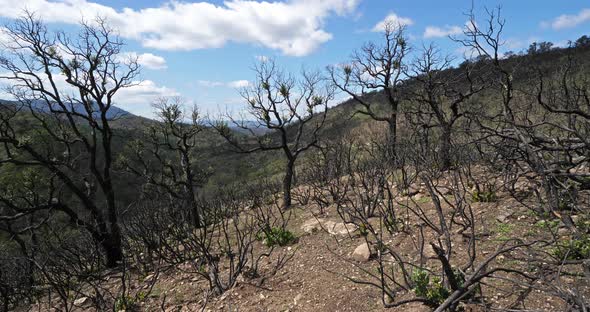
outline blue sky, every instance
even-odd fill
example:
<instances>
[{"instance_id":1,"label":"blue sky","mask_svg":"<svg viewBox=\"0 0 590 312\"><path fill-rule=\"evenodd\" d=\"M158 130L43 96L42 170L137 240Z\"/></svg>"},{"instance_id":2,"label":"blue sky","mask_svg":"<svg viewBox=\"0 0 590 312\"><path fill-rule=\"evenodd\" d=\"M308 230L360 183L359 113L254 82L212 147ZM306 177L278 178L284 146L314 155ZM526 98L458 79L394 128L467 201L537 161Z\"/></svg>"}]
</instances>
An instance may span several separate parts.
<instances>
[{"instance_id":1,"label":"blue sky","mask_svg":"<svg viewBox=\"0 0 590 312\"><path fill-rule=\"evenodd\" d=\"M120 33L127 44L126 50L138 54L143 63L142 77L145 81L139 89L126 92L119 100L119 106L139 115L151 116L150 101L156 96L179 95L197 103L204 111L214 112L226 109L238 111L245 107L237 89L253 78L251 67L261 56L274 58L285 70L297 72L302 68L321 69L328 65L346 62L352 51L366 42L379 40L380 34L373 30L386 17L406 24L411 45L417 49L433 41L445 52L461 57L460 46L447 38L445 34L458 32L467 20L465 13L471 6L471 0L411 0L291 0L262 2L253 0L203 1L181 1L53 0L0 0L0 21L6 23L20 14L26 8L37 12L54 29L76 30L74 25L83 17L105 16ZM583 0L556 1L552 0L490 0L473 2L478 13L485 7L491 8L501 5L503 16L507 21L505 35L507 50L521 51L534 41L551 41L560 46L590 32L590 2Z\"/></svg>"}]
</instances>

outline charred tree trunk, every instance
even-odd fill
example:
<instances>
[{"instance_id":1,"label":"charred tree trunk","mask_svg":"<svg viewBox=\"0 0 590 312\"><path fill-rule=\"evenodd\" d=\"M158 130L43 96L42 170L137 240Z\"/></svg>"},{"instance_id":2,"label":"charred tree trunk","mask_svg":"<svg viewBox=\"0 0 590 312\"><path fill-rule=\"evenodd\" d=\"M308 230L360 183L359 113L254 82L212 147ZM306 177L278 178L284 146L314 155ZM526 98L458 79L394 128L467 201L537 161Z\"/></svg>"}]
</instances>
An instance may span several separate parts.
<instances>
[{"instance_id":1,"label":"charred tree trunk","mask_svg":"<svg viewBox=\"0 0 590 312\"><path fill-rule=\"evenodd\" d=\"M451 168L452 164L451 155L451 140L452 136L451 131L451 127L448 125L442 125L442 131L439 144L439 152L438 150L439 160L440 164L439 164L441 171L445 171Z\"/></svg>"},{"instance_id":2,"label":"charred tree trunk","mask_svg":"<svg viewBox=\"0 0 590 312\"><path fill-rule=\"evenodd\" d=\"M295 159L289 159L286 166L285 176L283 182L283 208L287 209L291 207L292 203L291 194L291 190L294 173L294 169Z\"/></svg>"},{"instance_id":3,"label":"charred tree trunk","mask_svg":"<svg viewBox=\"0 0 590 312\"><path fill-rule=\"evenodd\" d=\"M398 154L396 143L397 145L397 114L394 113L388 121L388 129L387 150L388 153L387 157L391 160L391 165L395 167L398 161L397 158Z\"/></svg>"},{"instance_id":4,"label":"charred tree trunk","mask_svg":"<svg viewBox=\"0 0 590 312\"><path fill-rule=\"evenodd\" d=\"M110 234L104 238L101 243L101 247L102 247L105 253L106 261L106 266L109 268L113 268L117 266L123 259L123 253L122 249L120 229L117 224L116 229L112 229Z\"/></svg>"}]
</instances>

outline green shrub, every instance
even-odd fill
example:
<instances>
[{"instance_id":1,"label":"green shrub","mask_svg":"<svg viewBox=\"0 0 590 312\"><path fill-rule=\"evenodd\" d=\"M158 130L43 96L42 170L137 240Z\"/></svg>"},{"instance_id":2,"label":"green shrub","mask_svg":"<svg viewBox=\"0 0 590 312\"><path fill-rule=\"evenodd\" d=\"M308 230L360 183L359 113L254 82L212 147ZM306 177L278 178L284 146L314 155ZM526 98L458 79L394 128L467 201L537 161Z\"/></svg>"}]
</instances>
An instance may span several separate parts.
<instances>
[{"instance_id":1,"label":"green shrub","mask_svg":"<svg viewBox=\"0 0 590 312\"><path fill-rule=\"evenodd\" d=\"M501 240L505 240L509 239L510 234L513 232L515 226L512 224L507 223L497 222L495 232L499 235Z\"/></svg>"},{"instance_id":2,"label":"green shrub","mask_svg":"<svg viewBox=\"0 0 590 312\"><path fill-rule=\"evenodd\" d=\"M116 299L114 305L114 309L115 311L128 310L132 310L134 309L136 305L136 299L130 296L121 296Z\"/></svg>"},{"instance_id":3,"label":"green shrub","mask_svg":"<svg viewBox=\"0 0 590 312\"><path fill-rule=\"evenodd\" d=\"M277 245L280 246L285 246L290 244L294 242L296 238L293 233L285 229L274 227L269 230L265 230L258 233L256 237L258 241L259 240L263 241L264 244L270 247Z\"/></svg>"},{"instance_id":4,"label":"green shrub","mask_svg":"<svg viewBox=\"0 0 590 312\"><path fill-rule=\"evenodd\" d=\"M413 272L411 280L414 284L413 290L417 296L427 299L433 305L439 305L450 295L450 291L442 285L441 279L437 277L434 277L431 279L429 274L426 270L418 269Z\"/></svg>"},{"instance_id":5,"label":"green shrub","mask_svg":"<svg viewBox=\"0 0 590 312\"><path fill-rule=\"evenodd\" d=\"M414 287L413 290L418 297L426 297L427 291L428 291L429 281L430 279L428 273L424 270L418 269L413 272L412 277L412 282L414 283Z\"/></svg>"},{"instance_id":6,"label":"green shrub","mask_svg":"<svg viewBox=\"0 0 590 312\"><path fill-rule=\"evenodd\" d=\"M578 238L574 238L566 242L559 244L556 248L552 250L553 255L559 259L572 260L581 260L590 258L590 236L584 235Z\"/></svg>"},{"instance_id":7,"label":"green shrub","mask_svg":"<svg viewBox=\"0 0 590 312\"><path fill-rule=\"evenodd\" d=\"M497 201L497 197L495 191L491 190L486 190L488 191L475 191L472 195L472 200L473 202L477 202L488 203Z\"/></svg>"},{"instance_id":8,"label":"green shrub","mask_svg":"<svg viewBox=\"0 0 590 312\"><path fill-rule=\"evenodd\" d=\"M555 230L559 227L559 220L541 220L534 224L534 226L540 229L547 229L547 228Z\"/></svg>"},{"instance_id":9,"label":"green shrub","mask_svg":"<svg viewBox=\"0 0 590 312\"><path fill-rule=\"evenodd\" d=\"M359 225L359 231L361 235L366 237L369 233L368 232L367 226L363 223Z\"/></svg>"}]
</instances>

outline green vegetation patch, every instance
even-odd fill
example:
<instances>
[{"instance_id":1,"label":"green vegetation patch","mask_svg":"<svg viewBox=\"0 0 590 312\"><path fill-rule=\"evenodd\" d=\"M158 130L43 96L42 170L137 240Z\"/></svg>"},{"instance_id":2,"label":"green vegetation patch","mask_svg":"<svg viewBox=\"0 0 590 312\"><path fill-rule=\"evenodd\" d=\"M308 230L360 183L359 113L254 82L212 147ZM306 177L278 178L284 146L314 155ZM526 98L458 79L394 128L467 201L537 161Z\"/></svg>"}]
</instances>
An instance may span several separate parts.
<instances>
[{"instance_id":1,"label":"green vegetation patch","mask_svg":"<svg viewBox=\"0 0 590 312\"><path fill-rule=\"evenodd\" d=\"M266 245L270 247L278 245L279 246L286 246L291 244L295 242L296 238L293 233L285 229L274 227L269 230L262 231L257 234L256 239L263 242Z\"/></svg>"}]
</instances>

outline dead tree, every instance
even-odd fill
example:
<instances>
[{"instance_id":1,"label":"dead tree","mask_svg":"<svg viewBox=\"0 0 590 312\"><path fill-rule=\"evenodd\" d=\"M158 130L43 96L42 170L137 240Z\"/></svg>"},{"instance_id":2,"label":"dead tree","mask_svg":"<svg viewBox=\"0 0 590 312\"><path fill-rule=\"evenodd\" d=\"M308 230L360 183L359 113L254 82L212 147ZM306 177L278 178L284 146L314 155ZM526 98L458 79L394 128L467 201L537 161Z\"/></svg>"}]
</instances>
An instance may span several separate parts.
<instances>
[{"instance_id":1,"label":"dead tree","mask_svg":"<svg viewBox=\"0 0 590 312\"><path fill-rule=\"evenodd\" d=\"M256 80L253 85L242 90L242 97L247 101L249 115L254 118L254 125L236 119L228 114L229 123L247 132L246 137L239 137L230 130L227 123L222 122L212 123L214 127L238 153L252 153L262 151L282 151L286 159L285 171L283 181L283 205L286 209L291 206L291 190L294 177L295 165L298 158L304 152L317 145L320 132L324 125L328 103L333 97L333 88L326 83L319 73L303 71L300 81L290 75L286 75L279 70L273 61L264 61L255 66ZM262 135L255 133L257 128L269 129L269 133Z\"/></svg>"},{"instance_id":2,"label":"dead tree","mask_svg":"<svg viewBox=\"0 0 590 312\"><path fill-rule=\"evenodd\" d=\"M170 207L166 198L159 198L159 194L153 194L135 207L132 218L125 224L127 229L134 233L135 244L164 263L198 276L207 281L212 295L220 295L234 286L240 277L244 277L248 282L256 280L259 287L268 277L277 273L287 262L293 256L293 252L277 250L281 245L293 243L294 236L285 229L292 212L281 209L278 188L268 184L254 184L229 186L222 189L210 199L202 199L198 201L208 225L194 229L182 204ZM262 268L261 263L267 262L273 265L266 269ZM263 246L256 247L257 241L262 241ZM148 205L153 209L146 209Z\"/></svg>"},{"instance_id":3,"label":"dead tree","mask_svg":"<svg viewBox=\"0 0 590 312\"><path fill-rule=\"evenodd\" d=\"M393 161L397 155L396 150L399 112L402 95L401 91L407 65L407 56L410 50L403 26L387 23L383 35L383 42L379 43L370 42L366 44L358 51L353 54L350 64L337 67L328 67L329 74L334 85L341 91L352 97L359 107L356 113L366 115L377 121L388 123L388 145L390 157ZM383 94L385 98L384 104L380 103L381 97L379 93Z\"/></svg>"},{"instance_id":4,"label":"dead tree","mask_svg":"<svg viewBox=\"0 0 590 312\"><path fill-rule=\"evenodd\" d=\"M203 142L200 134L206 127L199 113L198 109L195 105L188 113L184 111L184 101L180 98L160 98L153 105L160 122L150 125L143 138L132 143L130 148L131 155L123 157L120 163L128 170L145 181L144 189L148 192L156 188L167 194L172 201L180 201L190 210L194 226L199 227L206 225L198 201L198 189L206 183L210 173L197 167L199 143Z\"/></svg>"},{"instance_id":5,"label":"dead tree","mask_svg":"<svg viewBox=\"0 0 590 312\"><path fill-rule=\"evenodd\" d=\"M494 160L506 173L506 188L526 207L530 208L544 222L552 222L555 217L571 232L568 245L559 241L563 238L548 227L548 238L541 246L530 251L519 260L542 269L548 261L553 263L552 274L537 274L532 277L538 285L527 284L529 291L534 288L561 298L574 309L586 310L588 306L576 291L567 291L560 287L562 273L568 275L568 267L582 264L583 270L588 272L588 263L576 261L587 256L580 246L585 245L587 229L579 222L574 222L573 216L584 219L587 215L586 202L580 194L587 186L583 177L587 176L584 168L588 163L587 135L588 123L588 89L586 80L577 74L571 58L567 58L562 70L551 72L539 68L536 77L523 77L514 63L503 60L501 56L502 38L505 22L498 11L488 11L488 17L485 23L477 23L473 14L465 31L465 39L458 40L487 60L491 73L492 85L499 95L496 102L500 113L487 112L473 119L484 132L489 150L496 156ZM517 76L523 80L522 84L514 81ZM520 184L520 192L515 192L516 183ZM579 283L569 283L578 289ZM518 303L528 297L526 293ZM528 187L531 191L521 191ZM555 250L549 253L546 249Z\"/></svg>"},{"instance_id":6,"label":"dead tree","mask_svg":"<svg viewBox=\"0 0 590 312\"><path fill-rule=\"evenodd\" d=\"M451 155L452 151L453 132L456 125L461 119L469 108L465 107L471 97L485 89L481 78L473 78L473 66L468 65L456 70L451 70L452 58L440 56L440 51L432 44L424 49L419 57L413 62L408 75L411 79L410 86L406 89L410 96L410 101L416 103L416 107L408 108L406 114L418 118L415 122L420 127L424 129L436 128L440 131L437 155L440 169L444 171L452 167Z\"/></svg>"},{"instance_id":7,"label":"dead tree","mask_svg":"<svg viewBox=\"0 0 590 312\"><path fill-rule=\"evenodd\" d=\"M97 244L101 245L106 255L106 266L113 267L122 259L121 236L118 220L117 192L113 184L113 131L109 122L116 117L112 112L115 94L122 89L133 85L140 70L136 59L122 59L121 49L123 44L102 19L91 24L83 23L79 35L72 37L61 32L54 35L32 14L28 13L7 28L6 34L11 41L5 49L6 56L0 57L1 79L10 85L9 91L16 100L15 106L19 114L2 114L0 125L0 140L3 150L0 163L11 164L24 168L37 168L56 178L57 188L67 189L75 198L73 202L62 197L63 193L55 194L56 198L47 198L43 205L16 208L15 218L41 210L63 213L69 218L72 224L80 225L91 234ZM46 136L46 142L35 141L31 136L21 135L17 117L20 113L30 115L36 132Z\"/></svg>"}]
</instances>

